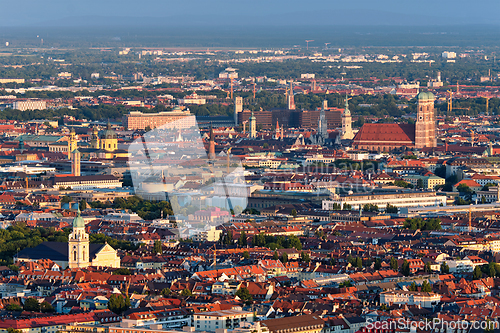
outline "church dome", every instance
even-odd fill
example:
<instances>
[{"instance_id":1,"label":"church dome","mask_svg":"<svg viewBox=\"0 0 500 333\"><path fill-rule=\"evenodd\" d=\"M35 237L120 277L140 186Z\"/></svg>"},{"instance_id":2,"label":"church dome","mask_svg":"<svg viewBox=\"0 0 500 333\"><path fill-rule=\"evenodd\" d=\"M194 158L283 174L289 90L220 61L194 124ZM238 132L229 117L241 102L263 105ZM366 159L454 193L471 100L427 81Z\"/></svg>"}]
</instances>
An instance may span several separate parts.
<instances>
[{"instance_id":1,"label":"church dome","mask_svg":"<svg viewBox=\"0 0 500 333\"><path fill-rule=\"evenodd\" d=\"M435 98L435 96L430 92L421 92L417 95L417 99L420 100L434 100Z\"/></svg>"},{"instance_id":2,"label":"church dome","mask_svg":"<svg viewBox=\"0 0 500 333\"><path fill-rule=\"evenodd\" d=\"M78 210L78 213L76 217L74 218L73 223L73 228L83 228L85 227L85 223L83 218L81 217L80 210Z\"/></svg>"},{"instance_id":3,"label":"church dome","mask_svg":"<svg viewBox=\"0 0 500 333\"><path fill-rule=\"evenodd\" d=\"M111 128L111 125L108 121L107 128L101 135L101 139L116 139L117 137L117 135L115 131Z\"/></svg>"}]
</instances>

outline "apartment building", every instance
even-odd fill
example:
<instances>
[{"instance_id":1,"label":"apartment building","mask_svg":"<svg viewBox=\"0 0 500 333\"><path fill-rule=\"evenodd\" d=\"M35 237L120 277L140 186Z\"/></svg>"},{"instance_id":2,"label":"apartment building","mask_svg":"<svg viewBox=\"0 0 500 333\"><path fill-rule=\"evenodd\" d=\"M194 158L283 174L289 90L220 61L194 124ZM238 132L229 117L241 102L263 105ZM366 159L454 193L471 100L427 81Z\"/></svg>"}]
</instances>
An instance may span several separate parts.
<instances>
[{"instance_id":1,"label":"apartment building","mask_svg":"<svg viewBox=\"0 0 500 333\"><path fill-rule=\"evenodd\" d=\"M158 127L173 129L187 129L196 126L196 121L194 116L188 110L184 111L177 107L172 110L173 111L156 113L144 113L137 111L130 112L130 114L123 116L122 122L123 126L129 130L143 130L147 128L153 129Z\"/></svg>"},{"instance_id":2,"label":"apartment building","mask_svg":"<svg viewBox=\"0 0 500 333\"><path fill-rule=\"evenodd\" d=\"M441 299L441 295L431 292L395 291L389 291L380 293L380 303L382 304L391 305L395 304L399 305L418 306L426 308L432 308L438 304Z\"/></svg>"},{"instance_id":3,"label":"apartment building","mask_svg":"<svg viewBox=\"0 0 500 333\"><path fill-rule=\"evenodd\" d=\"M34 110L44 110L48 107L46 107L46 102L45 100L33 99L28 99L26 100L18 100L14 101L12 106L13 108L21 111Z\"/></svg>"},{"instance_id":4,"label":"apartment building","mask_svg":"<svg viewBox=\"0 0 500 333\"><path fill-rule=\"evenodd\" d=\"M387 204L398 207L414 207L437 206L446 206L446 196L438 195L433 191L423 191L397 190L396 191L380 192L371 192L358 194L336 195L330 200L322 200L322 210L333 210L335 204L339 205L343 208L345 204L350 205L355 210L362 209L365 205L369 204L378 206L380 208L385 208Z\"/></svg>"},{"instance_id":5,"label":"apartment building","mask_svg":"<svg viewBox=\"0 0 500 333\"><path fill-rule=\"evenodd\" d=\"M193 315L194 325L196 331L207 331L214 332L219 329L233 329L239 327L241 322L253 322L254 318L253 313L249 311L235 310L223 310L219 311L205 312Z\"/></svg>"}]
</instances>

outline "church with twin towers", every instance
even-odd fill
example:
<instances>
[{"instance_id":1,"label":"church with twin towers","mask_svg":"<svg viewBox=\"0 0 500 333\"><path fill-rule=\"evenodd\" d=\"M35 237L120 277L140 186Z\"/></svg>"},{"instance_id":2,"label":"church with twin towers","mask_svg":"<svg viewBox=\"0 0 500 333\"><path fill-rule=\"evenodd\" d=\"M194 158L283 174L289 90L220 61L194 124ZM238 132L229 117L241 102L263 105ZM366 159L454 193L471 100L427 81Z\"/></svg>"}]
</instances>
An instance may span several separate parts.
<instances>
[{"instance_id":1,"label":"church with twin towers","mask_svg":"<svg viewBox=\"0 0 500 333\"><path fill-rule=\"evenodd\" d=\"M437 147L436 126L436 112L434 106L435 96L430 92L420 92L417 96L417 116L415 124L390 124L384 123L364 124L356 134L351 145L354 149L382 152L388 152L397 149L414 149L433 148Z\"/></svg>"},{"instance_id":2,"label":"church with twin towers","mask_svg":"<svg viewBox=\"0 0 500 333\"><path fill-rule=\"evenodd\" d=\"M316 133L310 136L308 143L318 145L333 145L332 136L336 137L336 143L342 140L354 149L381 152L387 152L397 149L414 149L433 148L437 146L436 129L436 112L434 107L435 97L431 92L420 92L417 96L417 117L415 124L401 123L365 123L355 135L352 126L352 118L349 108L348 99L346 95L344 108L340 111L328 111L325 100L320 111L303 111L295 110L295 104L292 95L287 93L287 110L279 110L281 114L291 118L295 116L300 120L296 123L279 122L279 125L286 127L318 128ZM271 123L277 116L273 114L278 110L251 112L243 109L243 100L240 96L235 98L235 124L241 123L245 128L247 122L251 139L256 137L256 124L260 125L265 129L269 129ZM313 112L316 112L317 123L304 122L305 116L313 117ZM241 115L247 111L248 115L247 120L242 122ZM328 131L329 126L332 130Z\"/></svg>"}]
</instances>

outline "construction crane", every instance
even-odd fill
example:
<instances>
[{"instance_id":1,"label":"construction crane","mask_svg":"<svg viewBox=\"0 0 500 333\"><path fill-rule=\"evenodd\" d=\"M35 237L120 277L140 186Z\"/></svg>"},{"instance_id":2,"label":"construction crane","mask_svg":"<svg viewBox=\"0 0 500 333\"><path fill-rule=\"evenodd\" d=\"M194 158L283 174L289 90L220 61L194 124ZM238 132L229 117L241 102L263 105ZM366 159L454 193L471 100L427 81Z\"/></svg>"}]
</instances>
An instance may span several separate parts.
<instances>
[{"instance_id":1,"label":"construction crane","mask_svg":"<svg viewBox=\"0 0 500 333\"><path fill-rule=\"evenodd\" d=\"M324 43L325 45L325 51L327 49L327 45L332 44L330 43Z\"/></svg>"},{"instance_id":2,"label":"construction crane","mask_svg":"<svg viewBox=\"0 0 500 333\"><path fill-rule=\"evenodd\" d=\"M449 98L447 108L447 116L450 117L451 117L452 109L452 101L453 91L451 90L446 91L449 93Z\"/></svg>"},{"instance_id":3,"label":"construction crane","mask_svg":"<svg viewBox=\"0 0 500 333\"><path fill-rule=\"evenodd\" d=\"M230 167L230 155L232 147L230 147L227 151L227 173L229 176L230 171L229 173Z\"/></svg>"},{"instance_id":4,"label":"construction crane","mask_svg":"<svg viewBox=\"0 0 500 333\"><path fill-rule=\"evenodd\" d=\"M231 77L230 82L230 90L231 94L230 99L233 100L233 80Z\"/></svg>"},{"instance_id":5,"label":"construction crane","mask_svg":"<svg viewBox=\"0 0 500 333\"><path fill-rule=\"evenodd\" d=\"M469 211L468 228L468 229L469 234L472 230L472 205L470 205L469 207Z\"/></svg>"},{"instance_id":6,"label":"construction crane","mask_svg":"<svg viewBox=\"0 0 500 333\"><path fill-rule=\"evenodd\" d=\"M247 133L245 132L246 128L246 123L248 123L248 120L242 122L243 128L243 134Z\"/></svg>"},{"instance_id":7,"label":"construction crane","mask_svg":"<svg viewBox=\"0 0 500 333\"><path fill-rule=\"evenodd\" d=\"M313 42L315 40L305 40L306 42L306 48L308 51L308 46L309 42Z\"/></svg>"},{"instance_id":8,"label":"construction crane","mask_svg":"<svg viewBox=\"0 0 500 333\"><path fill-rule=\"evenodd\" d=\"M213 249L213 266L215 270L216 264L216 253L217 249L216 248L216 244L214 244Z\"/></svg>"}]
</instances>

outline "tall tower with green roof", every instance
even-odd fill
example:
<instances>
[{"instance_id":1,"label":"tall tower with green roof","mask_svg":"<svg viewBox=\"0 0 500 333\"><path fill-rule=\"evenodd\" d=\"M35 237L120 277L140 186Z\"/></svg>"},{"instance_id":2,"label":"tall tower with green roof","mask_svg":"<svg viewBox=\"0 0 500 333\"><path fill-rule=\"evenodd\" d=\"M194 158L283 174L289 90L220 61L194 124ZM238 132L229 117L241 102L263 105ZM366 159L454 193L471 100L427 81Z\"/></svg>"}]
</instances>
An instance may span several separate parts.
<instances>
[{"instance_id":1,"label":"tall tower with green roof","mask_svg":"<svg viewBox=\"0 0 500 333\"><path fill-rule=\"evenodd\" d=\"M89 236L85 230L85 222L81 216L79 208L77 215L73 221L73 232L69 235L68 252L68 260L69 268L84 268L89 266Z\"/></svg>"},{"instance_id":2,"label":"tall tower with green roof","mask_svg":"<svg viewBox=\"0 0 500 333\"><path fill-rule=\"evenodd\" d=\"M415 147L419 149L427 147L437 147L436 128L436 121L434 105L435 96L430 92L420 92L417 96L418 105L417 108L417 118L415 126Z\"/></svg>"},{"instance_id":3,"label":"tall tower with green roof","mask_svg":"<svg viewBox=\"0 0 500 333\"><path fill-rule=\"evenodd\" d=\"M350 113L348 101L349 99L346 94L345 103L345 107L344 111L342 115L342 124L341 139L346 139L351 140L354 138L354 134L352 130L352 120L351 113Z\"/></svg>"}]
</instances>

